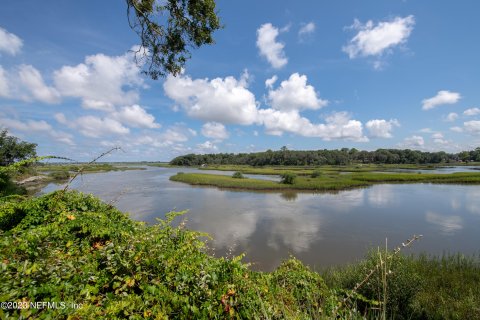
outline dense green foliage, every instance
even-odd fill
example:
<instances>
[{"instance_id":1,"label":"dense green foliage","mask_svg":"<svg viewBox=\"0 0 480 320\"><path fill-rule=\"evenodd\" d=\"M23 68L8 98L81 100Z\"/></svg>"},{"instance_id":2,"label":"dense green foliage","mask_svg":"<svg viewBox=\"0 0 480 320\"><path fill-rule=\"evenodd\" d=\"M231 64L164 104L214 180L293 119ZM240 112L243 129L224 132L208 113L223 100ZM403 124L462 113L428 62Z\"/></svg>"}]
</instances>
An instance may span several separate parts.
<instances>
[{"instance_id":1,"label":"dense green foliage","mask_svg":"<svg viewBox=\"0 0 480 320\"><path fill-rule=\"evenodd\" d=\"M359 151L353 148L352 149L344 148L340 150L329 150L293 151L282 148L282 150L276 151L267 150L266 152L230 154L225 153L200 155L190 154L174 158L170 163L171 165L190 166L198 166L203 164L212 165L226 164L235 165L266 166L284 165L288 166L337 165L344 165L354 163L399 164L427 164L448 163L462 161L480 161L480 148L470 151L466 151L456 154L450 154L443 152L424 152L407 149L403 150L393 149L379 149L375 151Z\"/></svg>"},{"instance_id":2,"label":"dense green foliage","mask_svg":"<svg viewBox=\"0 0 480 320\"><path fill-rule=\"evenodd\" d=\"M317 178L321 176L322 175L322 171L317 169L318 170L314 170L311 175L311 178Z\"/></svg>"},{"instance_id":3,"label":"dense green foliage","mask_svg":"<svg viewBox=\"0 0 480 320\"><path fill-rule=\"evenodd\" d=\"M140 38L141 48L136 52L145 68L144 72L154 79L170 73L176 75L180 73L186 62L190 57L189 47L197 48L205 44L214 44L212 33L221 28L220 23L215 11L215 0L169 0L165 1L145 0L126 0L130 27L137 33Z\"/></svg>"},{"instance_id":4,"label":"dense green foliage","mask_svg":"<svg viewBox=\"0 0 480 320\"><path fill-rule=\"evenodd\" d=\"M8 135L8 131L3 129L0 133L0 166L7 166L14 163L14 162L34 157L36 156L36 144L22 141L16 137Z\"/></svg>"},{"instance_id":5,"label":"dense green foliage","mask_svg":"<svg viewBox=\"0 0 480 320\"><path fill-rule=\"evenodd\" d=\"M237 171L233 173L232 178L241 179L245 178L241 172Z\"/></svg>"},{"instance_id":6,"label":"dense green foliage","mask_svg":"<svg viewBox=\"0 0 480 320\"><path fill-rule=\"evenodd\" d=\"M127 216L93 197L74 192L57 192L39 198L7 203L0 206L1 228L3 232L0 243L1 268L0 283L0 301L61 301L72 302L83 305L80 309L2 310L1 319L44 315L59 318L74 314L77 318L94 319L103 318L114 319L167 318L228 318L235 315L246 319L258 317L292 318L312 312L312 306L320 306L325 300L327 289L319 275L310 271L297 260L288 261L272 274L251 272L239 257L230 259L214 258L205 253L205 244L198 239L202 234L184 229L183 224L175 228L170 224L178 213L171 213L156 225L150 226L130 220Z\"/></svg>"},{"instance_id":7,"label":"dense green foliage","mask_svg":"<svg viewBox=\"0 0 480 320\"><path fill-rule=\"evenodd\" d=\"M26 189L20 186L19 186L12 181L8 175L1 173L0 174L0 198L3 197L10 195L19 195L24 194L26 193Z\"/></svg>"},{"instance_id":8,"label":"dense green foliage","mask_svg":"<svg viewBox=\"0 0 480 320\"><path fill-rule=\"evenodd\" d=\"M295 174L291 172L286 172L281 175L281 183L286 184L294 184L294 183L296 179L296 174Z\"/></svg>"},{"instance_id":9,"label":"dense green foliage","mask_svg":"<svg viewBox=\"0 0 480 320\"><path fill-rule=\"evenodd\" d=\"M480 259L476 257L468 257L458 254L439 257L430 257L423 255L416 258L402 255L392 256L387 276L386 294L387 308L391 319L480 319ZM332 268L322 273L327 285L334 288L351 288L364 279L368 271L378 264L378 251L371 251L366 259L358 263L342 267ZM383 298L382 272L377 272L357 291L361 296L381 302ZM367 308L369 304L357 299L357 305L360 310Z\"/></svg>"},{"instance_id":10,"label":"dense green foliage","mask_svg":"<svg viewBox=\"0 0 480 320\"><path fill-rule=\"evenodd\" d=\"M1 301L31 302L48 301L76 303L80 308L40 309L0 310L0 319L36 318L103 319L210 319L214 318L263 319L322 319L334 317L360 319L364 315L377 318L384 285L376 273L367 284L353 293L351 289L364 278L371 266L378 263L378 257L373 253L364 261L350 266L326 270L322 275L311 271L298 260L292 257L270 273L251 271L248 265L241 261L241 256L228 259L211 257L202 239L205 235L185 229L184 224L176 222L180 213L169 213L166 218L151 226L132 220L122 213L92 196L74 192L57 192L37 198L0 203L0 296ZM405 319L480 319L480 259L460 256L437 258L415 258L396 255L389 263L390 274L385 288L387 295L386 313L388 318ZM345 294L353 297L344 302Z\"/></svg>"},{"instance_id":11,"label":"dense green foliage","mask_svg":"<svg viewBox=\"0 0 480 320\"><path fill-rule=\"evenodd\" d=\"M19 167L14 170L8 168L16 162L31 158L36 156L36 144L22 141L13 136L9 136L7 130L2 130L0 133L0 197L16 194L23 194L27 191L23 187L16 185L12 180L12 175L20 171L21 171Z\"/></svg>"}]
</instances>

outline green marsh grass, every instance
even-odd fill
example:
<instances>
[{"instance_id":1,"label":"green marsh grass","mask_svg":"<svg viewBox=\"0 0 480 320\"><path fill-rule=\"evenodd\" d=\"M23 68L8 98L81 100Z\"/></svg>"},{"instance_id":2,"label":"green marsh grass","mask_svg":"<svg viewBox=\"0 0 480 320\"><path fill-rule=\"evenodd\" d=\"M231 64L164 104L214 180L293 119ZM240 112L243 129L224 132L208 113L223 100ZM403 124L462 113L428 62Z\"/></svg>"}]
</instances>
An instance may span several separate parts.
<instances>
[{"instance_id":1,"label":"green marsh grass","mask_svg":"<svg viewBox=\"0 0 480 320\"><path fill-rule=\"evenodd\" d=\"M277 182L257 179L235 179L229 176L221 175L194 173L187 173L180 175L175 175L170 178L173 181L183 182L193 185L197 185L214 186L222 188L229 188L251 190L284 190L288 189L297 190L329 191L342 190L360 187L364 187L382 183L430 183L453 184L480 184L480 173L473 173L467 172L447 174L429 174L403 173L379 173L373 172L351 173L342 174L325 172L316 178L300 175L296 177L294 183L290 184L286 184Z\"/></svg>"}]
</instances>

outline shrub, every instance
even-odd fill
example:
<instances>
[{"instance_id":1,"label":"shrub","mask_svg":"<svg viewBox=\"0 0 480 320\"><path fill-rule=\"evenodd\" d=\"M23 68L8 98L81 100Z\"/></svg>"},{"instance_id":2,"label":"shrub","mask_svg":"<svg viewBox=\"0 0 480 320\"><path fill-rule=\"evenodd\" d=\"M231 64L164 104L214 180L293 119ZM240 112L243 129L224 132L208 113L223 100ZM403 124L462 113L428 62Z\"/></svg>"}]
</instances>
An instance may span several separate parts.
<instances>
[{"instance_id":1,"label":"shrub","mask_svg":"<svg viewBox=\"0 0 480 320\"><path fill-rule=\"evenodd\" d=\"M323 173L319 170L314 170L311 175L311 178L317 178L321 176L322 174Z\"/></svg>"},{"instance_id":2,"label":"shrub","mask_svg":"<svg viewBox=\"0 0 480 320\"><path fill-rule=\"evenodd\" d=\"M232 175L232 178L241 179L245 178L241 172L238 171L236 172Z\"/></svg>"},{"instance_id":3,"label":"shrub","mask_svg":"<svg viewBox=\"0 0 480 320\"><path fill-rule=\"evenodd\" d=\"M318 317L318 307L323 305L328 294L328 289L322 277L317 273L313 272L294 257L290 257L290 259L283 262L272 274L272 282L276 287L276 291L280 293L278 298L286 305L298 305L301 310L312 318Z\"/></svg>"},{"instance_id":4,"label":"shrub","mask_svg":"<svg viewBox=\"0 0 480 320\"><path fill-rule=\"evenodd\" d=\"M294 184L296 177L295 173L287 172L281 175L281 183L286 184Z\"/></svg>"},{"instance_id":5,"label":"shrub","mask_svg":"<svg viewBox=\"0 0 480 320\"><path fill-rule=\"evenodd\" d=\"M5 202L0 205L0 230L4 231L9 230L17 225L24 218L25 214L20 204L13 202Z\"/></svg>"},{"instance_id":6,"label":"shrub","mask_svg":"<svg viewBox=\"0 0 480 320\"><path fill-rule=\"evenodd\" d=\"M19 195L24 194L26 193L26 189L24 187L16 185L12 180L9 174L2 172L0 172L0 198L3 197L11 195Z\"/></svg>"},{"instance_id":7,"label":"shrub","mask_svg":"<svg viewBox=\"0 0 480 320\"><path fill-rule=\"evenodd\" d=\"M424 284L424 279L415 267L415 260L410 257L406 257L402 255L392 256L388 263L390 272L387 274L386 295L386 308L387 318L404 319L412 318L417 319L413 316L412 304L415 299L415 295L421 288ZM356 283L362 282L369 270L374 269L379 262L378 252L372 251L367 256L365 260L355 264L334 269L324 274L324 278L329 286L334 287L339 287L347 290L354 287ZM382 282L382 271L380 267L358 291L357 299L355 302L357 308L363 313L374 312L379 306L371 303L376 301L379 305L384 298L382 290L385 286Z\"/></svg>"},{"instance_id":8,"label":"shrub","mask_svg":"<svg viewBox=\"0 0 480 320\"><path fill-rule=\"evenodd\" d=\"M313 317L328 293L321 277L295 259L285 262L274 274L250 271L240 256L229 259L212 257L205 253L205 243L199 239L206 235L189 230L181 226L172 226L172 221L182 213L174 212L167 214L167 218L154 225L149 225L131 220L124 214L94 197L76 192L58 192L0 207L0 215L7 215L20 209L22 213L1 233L0 250L0 296L11 301L57 301L74 302L83 306L78 309L30 309L0 310L0 318L83 319L120 319L161 318L192 319L266 319L305 319Z\"/></svg>"},{"instance_id":9,"label":"shrub","mask_svg":"<svg viewBox=\"0 0 480 320\"><path fill-rule=\"evenodd\" d=\"M53 178L55 180L66 180L70 178L70 173L67 171L57 171L49 174L49 176Z\"/></svg>"}]
</instances>

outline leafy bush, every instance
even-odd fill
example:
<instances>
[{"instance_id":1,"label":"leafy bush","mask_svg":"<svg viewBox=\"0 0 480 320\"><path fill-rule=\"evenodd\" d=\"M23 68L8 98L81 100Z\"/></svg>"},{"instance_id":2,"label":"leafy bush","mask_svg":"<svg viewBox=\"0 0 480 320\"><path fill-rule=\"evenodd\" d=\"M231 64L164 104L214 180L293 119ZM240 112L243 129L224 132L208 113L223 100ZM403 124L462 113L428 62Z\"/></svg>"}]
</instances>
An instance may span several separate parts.
<instances>
[{"instance_id":1,"label":"leafy bush","mask_svg":"<svg viewBox=\"0 0 480 320\"><path fill-rule=\"evenodd\" d=\"M0 198L11 195L19 195L24 194L26 193L26 189L24 187L16 185L12 180L12 179L9 173L3 172L0 171Z\"/></svg>"},{"instance_id":2,"label":"leafy bush","mask_svg":"<svg viewBox=\"0 0 480 320\"><path fill-rule=\"evenodd\" d=\"M283 262L272 274L272 281L278 288L277 290L283 294L279 297L284 305L298 304L302 311L311 318L319 317L318 310L324 303L328 294L328 289L323 280L318 273L312 272L297 259L292 257L288 260Z\"/></svg>"},{"instance_id":3,"label":"leafy bush","mask_svg":"<svg viewBox=\"0 0 480 320\"><path fill-rule=\"evenodd\" d=\"M0 204L0 230L4 231L9 230L17 225L24 218L25 214L23 210L22 205L11 201L7 201Z\"/></svg>"},{"instance_id":4,"label":"leafy bush","mask_svg":"<svg viewBox=\"0 0 480 320\"><path fill-rule=\"evenodd\" d=\"M64 171L58 171L50 173L49 176L56 180L66 180L70 178L70 174L68 170L67 172L66 170Z\"/></svg>"},{"instance_id":5,"label":"leafy bush","mask_svg":"<svg viewBox=\"0 0 480 320\"><path fill-rule=\"evenodd\" d=\"M314 170L311 175L311 178L317 178L321 176L322 174L323 173L319 170Z\"/></svg>"},{"instance_id":6,"label":"leafy bush","mask_svg":"<svg viewBox=\"0 0 480 320\"><path fill-rule=\"evenodd\" d=\"M287 172L281 175L281 183L286 184L294 184L295 180L296 180L296 176L295 174L290 172Z\"/></svg>"},{"instance_id":7,"label":"leafy bush","mask_svg":"<svg viewBox=\"0 0 480 320\"><path fill-rule=\"evenodd\" d=\"M197 319L230 318L308 318L313 309L308 309L324 300L326 291L320 276L302 265L298 260L288 263L274 275L249 270L248 265L241 261L242 256L229 259L211 257L204 252L205 243L198 238L205 235L184 229L183 225L173 227L170 222L181 213L174 212L167 214L167 218L152 226L131 220L124 214L94 197L76 192L63 192L59 191L41 197L13 203L0 208L0 216L16 210L22 211L15 222L7 226L0 239L0 296L3 301L64 301L83 305L78 309L40 309L0 310L0 318L98 318L107 319L174 318ZM296 278L288 279L290 272Z\"/></svg>"},{"instance_id":8,"label":"leafy bush","mask_svg":"<svg viewBox=\"0 0 480 320\"><path fill-rule=\"evenodd\" d=\"M232 178L241 179L245 178L241 172L238 171L236 172L232 175Z\"/></svg>"}]
</instances>

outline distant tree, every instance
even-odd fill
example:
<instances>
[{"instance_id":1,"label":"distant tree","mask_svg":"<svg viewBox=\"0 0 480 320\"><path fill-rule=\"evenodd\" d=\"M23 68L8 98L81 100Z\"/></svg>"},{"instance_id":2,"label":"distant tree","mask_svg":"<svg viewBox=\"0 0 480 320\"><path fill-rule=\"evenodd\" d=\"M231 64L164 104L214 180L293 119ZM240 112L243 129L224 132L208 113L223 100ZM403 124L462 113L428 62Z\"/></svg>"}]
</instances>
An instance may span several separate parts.
<instances>
[{"instance_id":1,"label":"distant tree","mask_svg":"<svg viewBox=\"0 0 480 320\"><path fill-rule=\"evenodd\" d=\"M477 147L473 153L473 160L477 162L480 162L480 147Z\"/></svg>"},{"instance_id":2,"label":"distant tree","mask_svg":"<svg viewBox=\"0 0 480 320\"><path fill-rule=\"evenodd\" d=\"M128 9L127 14L130 27L139 35L141 46L136 53L137 62L141 62L144 66L143 72L153 79L165 76L170 73L174 75L179 74L190 56L189 47L197 48L205 44L213 44L214 40L212 36L213 32L221 28L220 22L215 11L215 0L168 0L164 1L152 0L126 0Z\"/></svg>"},{"instance_id":3,"label":"distant tree","mask_svg":"<svg viewBox=\"0 0 480 320\"><path fill-rule=\"evenodd\" d=\"M232 175L232 178L240 179L244 179L244 177L242 173L238 171L236 172Z\"/></svg>"},{"instance_id":4,"label":"distant tree","mask_svg":"<svg viewBox=\"0 0 480 320\"><path fill-rule=\"evenodd\" d=\"M24 142L13 136L9 136L7 130L2 130L0 133L0 166L6 166L11 164L17 161L26 159L31 158L36 156L36 150L37 144L33 143Z\"/></svg>"},{"instance_id":5,"label":"distant tree","mask_svg":"<svg viewBox=\"0 0 480 320\"><path fill-rule=\"evenodd\" d=\"M231 154L222 153L201 155L193 154L189 154L177 157L170 162L172 165L195 166L206 164L225 164L258 166L295 165L309 165L313 166L326 165L344 165L352 163L402 164L432 164L454 162L461 159L465 161L480 161L480 148L471 151L467 151L457 154L450 154L442 151L438 152L425 152L407 149L402 150L396 149L379 149L375 151L359 151L355 149L329 150L310 150L312 151L289 150L285 147L277 151L268 150L264 152Z\"/></svg>"},{"instance_id":6,"label":"distant tree","mask_svg":"<svg viewBox=\"0 0 480 320\"><path fill-rule=\"evenodd\" d=\"M295 180L296 180L296 176L295 174L290 172L287 172L281 175L281 183L286 184L294 184Z\"/></svg>"},{"instance_id":7,"label":"distant tree","mask_svg":"<svg viewBox=\"0 0 480 320\"><path fill-rule=\"evenodd\" d=\"M7 130L2 130L0 133L0 170L0 194L0 198L12 194L22 194L27 191L22 187L17 186L12 180L11 175L5 167L14 163L15 162L37 156L35 150L37 145L33 143L24 142L13 136L9 136Z\"/></svg>"},{"instance_id":8,"label":"distant tree","mask_svg":"<svg viewBox=\"0 0 480 320\"><path fill-rule=\"evenodd\" d=\"M470 153L467 151L463 151L459 153L459 157L462 161L467 162L470 158Z\"/></svg>"},{"instance_id":9,"label":"distant tree","mask_svg":"<svg viewBox=\"0 0 480 320\"><path fill-rule=\"evenodd\" d=\"M314 170L311 175L311 178L317 178L321 176L322 175L322 171L320 170Z\"/></svg>"}]
</instances>

